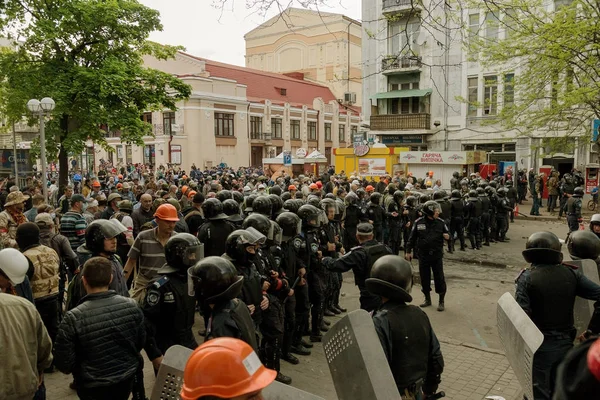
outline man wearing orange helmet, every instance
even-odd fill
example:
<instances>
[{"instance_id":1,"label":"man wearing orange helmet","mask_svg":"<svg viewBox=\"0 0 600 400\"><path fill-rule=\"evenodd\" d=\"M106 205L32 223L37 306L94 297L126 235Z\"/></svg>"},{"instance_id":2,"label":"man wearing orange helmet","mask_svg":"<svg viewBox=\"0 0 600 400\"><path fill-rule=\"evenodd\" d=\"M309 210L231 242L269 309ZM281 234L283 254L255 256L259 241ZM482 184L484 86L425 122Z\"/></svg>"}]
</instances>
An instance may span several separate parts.
<instances>
[{"instance_id":1,"label":"man wearing orange helmet","mask_svg":"<svg viewBox=\"0 0 600 400\"><path fill-rule=\"evenodd\" d=\"M241 340L230 338L218 338L204 343L195 350L188 360L184 372L184 382L180 395L182 400L228 399L233 400L263 400L262 391L274 381L277 372L266 368L262 365L259 358L250 346Z\"/></svg>"}]
</instances>

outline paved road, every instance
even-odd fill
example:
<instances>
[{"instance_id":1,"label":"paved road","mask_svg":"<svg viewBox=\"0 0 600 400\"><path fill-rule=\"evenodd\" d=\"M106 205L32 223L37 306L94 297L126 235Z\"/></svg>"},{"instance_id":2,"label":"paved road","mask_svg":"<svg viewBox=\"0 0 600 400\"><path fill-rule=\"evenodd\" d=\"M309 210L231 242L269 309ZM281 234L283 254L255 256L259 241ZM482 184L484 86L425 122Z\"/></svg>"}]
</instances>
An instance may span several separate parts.
<instances>
[{"instance_id":1,"label":"paved road","mask_svg":"<svg viewBox=\"0 0 600 400\"><path fill-rule=\"evenodd\" d=\"M441 342L446 365L440 389L445 391L448 399L465 400L481 400L490 395L502 396L507 400L517 400L520 395L520 387L502 352L496 328L496 301L506 291L514 292L514 279L524 264L520 253L524 248L525 239L533 232L543 230L551 231L564 238L567 232L565 221L517 219L508 232L511 242L491 245L479 251L470 250L446 255L445 268L448 285L448 294L446 300L446 311L441 313L430 307L426 311ZM282 361L283 372L293 377L293 386L333 400L337 398L321 344L317 344L310 357L301 357L301 365L294 366ZM72 378L60 373L46 375L47 396L49 400L76 399L76 394L67 387ZM352 273L347 273L344 280L342 305L350 310L356 309L358 305L358 292L353 283ZM147 361L145 371L147 394L150 395L154 379L151 366ZM420 303L423 297L417 285L413 291L414 303ZM203 321L199 318L195 326L200 327ZM334 317L330 321L335 322L340 318Z\"/></svg>"}]
</instances>

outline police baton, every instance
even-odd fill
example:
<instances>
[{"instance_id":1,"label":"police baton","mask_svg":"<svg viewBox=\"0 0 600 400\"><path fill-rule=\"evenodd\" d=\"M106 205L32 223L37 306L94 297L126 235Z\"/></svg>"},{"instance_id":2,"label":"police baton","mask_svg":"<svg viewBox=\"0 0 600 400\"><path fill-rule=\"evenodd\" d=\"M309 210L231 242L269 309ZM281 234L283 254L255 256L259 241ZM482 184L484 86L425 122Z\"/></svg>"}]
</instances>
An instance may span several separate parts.
<instances>
[{"instance_id":1,"label":"police baton","mask_svg":"<svg viewBox=\"0 0 600 400\"><path fill-rule=\"evenodd\" d=\"M294 290L297 285L301 279L300 276L297 276L294 282L290 288L290 290ZM282 303L285 304L289 298L291 296L286 296Z\"/></svg>"},{"instance_id":2,"label":"police baton","mask_svg":"<svg viewBox=\"0 0 600 400\"><path fill-rule=\"evenodd\" d=\"M440 391L440 392L428 396L424 396L424 400L436 400L445 397L445 393L444 391Z\"/></svg>"}]
</instances>

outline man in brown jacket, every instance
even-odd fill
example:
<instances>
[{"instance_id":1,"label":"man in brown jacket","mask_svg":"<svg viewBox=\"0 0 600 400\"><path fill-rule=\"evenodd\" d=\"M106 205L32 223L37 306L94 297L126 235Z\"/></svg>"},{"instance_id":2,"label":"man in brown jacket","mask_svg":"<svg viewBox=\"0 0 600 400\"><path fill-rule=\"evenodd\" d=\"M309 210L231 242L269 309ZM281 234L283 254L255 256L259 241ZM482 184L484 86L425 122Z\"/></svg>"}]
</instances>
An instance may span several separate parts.
<instances>
[{"instance_id":1,"label":"man in brown jacket","mask_svg":"<svg viewBox=\"0 0 600 400\"><path fill-rule=\"evenodd\" d=\"M22 224L27 222L27 218L24 214L24 202L30 198L19 191L15 191L8 194L4 207L5 207L4 211L0 212L0 245L3 249L8 247L17 248L17 244L15 239L17 227Z\"/></svg>"}]
</instances>

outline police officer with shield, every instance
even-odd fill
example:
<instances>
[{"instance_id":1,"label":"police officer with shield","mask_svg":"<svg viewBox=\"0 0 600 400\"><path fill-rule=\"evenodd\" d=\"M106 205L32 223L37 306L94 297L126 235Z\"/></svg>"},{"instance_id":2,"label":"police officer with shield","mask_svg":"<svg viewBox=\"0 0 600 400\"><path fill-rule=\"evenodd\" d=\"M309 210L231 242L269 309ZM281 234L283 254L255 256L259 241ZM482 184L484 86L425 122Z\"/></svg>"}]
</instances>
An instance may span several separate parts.
<instances>
[{"instance_id":1,"label":"police officer with shield","mask_svg":"<svg viewBox=\"0 0 600 400\"><path fill-rule=\"evenodd\" d=\"M521 272L516 281L515 300L528 315L544 336L544 341L534 355L532 376L534 400L548 400L552 398L555 381L555 370L558 364L572 347L577 333L574 326L574 304L576 296L596 301L594 313L587 330L593 334L600 334L600 286L589 280L574 266L562 262L561 244L557 236L550 232L536 232L528 238L522 257L532 266Z\"/></svg>"},{"instance_id":2,"label":"police officer with shield","mask_svg":"<svg viewBox=\"0 0 600 400\"><path fill-rule=\"evenodd\" d=\"M441 210L439 204L434 201L427 201L421 209L425 216L416 220L410 235L406 251L405 257L408 261L412 261L412 253L413 249L417 251L419 263L419 269L421 280L422 290L425 296L425 300L421 307L427 307L431 305L430 284L432 270L434 276L435 290L439 297L438 311L445 311L445 306L444 302L447 289L443 271L443 254L444 240L450 240L448 228L444 222L438 218Z\"/></svg>"},{"instance_id":3,"label":"police officer with shield","mask_svg":"<svg viewBox=\"0 0 600 400\"><path fill-rule=\"evenodd\" d=\"M573 192L573 194L566 202L565 209L567 216L567 221L569 229L569 232L573 232L579 230L579 225L582 221L582 216L581 212L582 208L582 198L584 194L582 187L576 187Z\"/></svg>"},{"instance_id":4,"label":"police officer with shield","mask_svg":"<svg viewBox=\"0 0 600 400\"><path fill-rule=\"evenodd\" d=\"M366 287L372 293L381 297L383 303L373 316L373 321L396 384L402 399L410 399L419 400L423 399L423 395L430 396L434 395L441 380L444 364L439 342L425 313L417 307L409 304L413 300L410 294L413 284L412 268L409 262L396 255L387 255L380 258L374 263L370 274L370 278L366 279Z\"/></svg>"}]
</instances>

